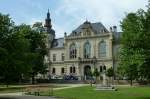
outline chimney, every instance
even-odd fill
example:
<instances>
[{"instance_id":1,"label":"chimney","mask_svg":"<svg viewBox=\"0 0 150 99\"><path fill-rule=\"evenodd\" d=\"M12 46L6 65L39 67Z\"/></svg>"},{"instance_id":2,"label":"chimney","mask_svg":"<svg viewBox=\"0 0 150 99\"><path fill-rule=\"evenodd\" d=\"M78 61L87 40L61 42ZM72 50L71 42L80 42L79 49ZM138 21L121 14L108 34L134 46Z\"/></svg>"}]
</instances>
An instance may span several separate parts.
<instances>
[{"instance_id":1,"label":"chimney","mask_svg":"<svg viewBox=\"0 0 150 99\"><path fill-rule=\"evenodd\" d=\"M65 38L67 35L66 31L64 34Z\"/></svg>"},{"instance_id":2,"label":"chimney","mask_svg":"<svg viewBox=\"0 0 150 99\"><path fill-rule=\"evenodd\" d=\"M113 32L117 32L117 26L113 26Z\"/></svg>"}]
</instances>

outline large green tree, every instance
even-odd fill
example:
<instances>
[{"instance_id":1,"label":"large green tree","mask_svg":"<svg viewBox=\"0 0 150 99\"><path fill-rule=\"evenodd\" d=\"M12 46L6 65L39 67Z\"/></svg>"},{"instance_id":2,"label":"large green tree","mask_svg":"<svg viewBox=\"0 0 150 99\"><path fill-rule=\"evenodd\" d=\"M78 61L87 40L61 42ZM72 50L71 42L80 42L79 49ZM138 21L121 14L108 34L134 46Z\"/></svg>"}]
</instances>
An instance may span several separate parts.
<instances>
[{"instance_id":1,"label":"large green tree","mask_svg":"<svg viewBox=\"0 0 150 99\"><path fill-rule=\"evenodd\" d=\"M4 15L0 14L0 32L1 37L0 38L0 76L4 81L7 85L11 82L13 81L17 81L21 80L22 76L25 72L27 64L25 60L29 51L29 43L27 39L25 39L23 35L16 30L13 20L12 22L8 15Z\"/></svg>"},{"instance_id":2,"label":"large green tree","mask_svg":"<svg viewBox=\"0 0 150 99\"><path fill-rule=\"evenodd\" d=\"M150 5L148 5L148 9L149 10L145 11L141 9L140 9L135 13L130 13L126 15L126 16L121 23L122 31L123 31L121 41L121 49L120 56L121 60L120 62L120 66L124 68L121 69L125 69L124 70L127 78L131 80L131 86L132 84L132 80L137 79L139 80L140 78L141 80L145 79L149 80L150 78L150 73L148 72L150 69L150 43L149 45L150 39Z\"/></svg>"},{"instance_id":3,"label":"large green tree","mask_svg":"<svg viewBox=\"0 0 150 99\"><path fill-rule=\"evenodd\" d=\"M46 66L44 63L44 56L47 54L45 40L46 37L45 34L41 28L41 24L34 25L35 28L36 26L36 29L31 28L31 27L32 26L23 24L18 26L15 26L14 23L8 15L4 15L0 13L0 79L3 79L4 82L8 85L8 84L13 82L13 81L17 82L22 80L25 76L28 76L32 78L34 83L34 77L39 73L43 74L46 73Z\"/></svg>"}]
</instances>

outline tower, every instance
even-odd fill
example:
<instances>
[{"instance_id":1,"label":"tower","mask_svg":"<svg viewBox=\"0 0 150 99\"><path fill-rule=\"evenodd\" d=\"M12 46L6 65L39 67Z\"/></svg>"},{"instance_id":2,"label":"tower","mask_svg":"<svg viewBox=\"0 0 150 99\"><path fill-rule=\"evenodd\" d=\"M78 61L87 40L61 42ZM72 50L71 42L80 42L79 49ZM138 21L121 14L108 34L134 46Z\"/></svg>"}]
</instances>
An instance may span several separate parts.
<instances>
[{"instance_id":1,"label":"tower","mask_svg":"<svg viewBox=\"0 0 150 99\"><path fill-rule=\"evenodd\" d=\"M55 38L55 32L52 28L50 14L49 10L48 8L47 16L45 20L45 25L44 26L48 35L48 40L50 44L50 46L51 48L51 44Z\"/></svg>"}]
</instances>

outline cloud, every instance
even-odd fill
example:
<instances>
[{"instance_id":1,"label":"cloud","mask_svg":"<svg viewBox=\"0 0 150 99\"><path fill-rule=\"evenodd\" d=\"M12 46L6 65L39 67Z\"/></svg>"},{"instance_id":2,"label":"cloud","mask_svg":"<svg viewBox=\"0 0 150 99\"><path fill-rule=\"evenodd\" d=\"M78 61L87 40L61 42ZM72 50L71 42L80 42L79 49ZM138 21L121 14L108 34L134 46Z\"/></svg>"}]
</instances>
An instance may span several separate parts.
<instances>
[{"instance_id":1,"label":"cloud","mask_svg":"<svg viewBox=\"0 0 150 99\"><path fill-rule=\"evenodd\" d=\"M87 19L92 22L101 22L108 28L113 25L117 25L119 28L120 22L125 15L125 12L134 12L138 10L139 8L143 8L146 9L147 0L62 0L59 7L55 10L55 13L56 17L62 18L60 19L65 21L60 21L66 24L59 27L63 29L63 32L65 28L66 30L65 31L69 32L69 33L76 28L77 28L77 26L81 24ZM119 30L121 30L120 27ZM66 27L67 25L67 28Z\"/></svg>"},{"instance_id":2,"label":"cloud","mask_svg":"<svg viewBox=\"0 0 150 99\"><path fill-rule=\"evenodd\" d=\"M53 28L56 32L56 37L62 37L64 36L64 32L70 33L75 29L87 19L92 22L101 22L105 25L108 30L110 26L117 25L119 30L122 30L119 28L120 22L125 16L125 12L134 12L138 10L139 8L146 9L146 5L148 4L148 0L42 0L12 0L14 1L6 0L1 0L0 3L0 8L1 12L9 13L13 19L18 24L23 23L28 24L32 24L37 21L41 21L44 22L46 15L47 9L50 8L52 22Z\"/></svg>"}]
</instances>

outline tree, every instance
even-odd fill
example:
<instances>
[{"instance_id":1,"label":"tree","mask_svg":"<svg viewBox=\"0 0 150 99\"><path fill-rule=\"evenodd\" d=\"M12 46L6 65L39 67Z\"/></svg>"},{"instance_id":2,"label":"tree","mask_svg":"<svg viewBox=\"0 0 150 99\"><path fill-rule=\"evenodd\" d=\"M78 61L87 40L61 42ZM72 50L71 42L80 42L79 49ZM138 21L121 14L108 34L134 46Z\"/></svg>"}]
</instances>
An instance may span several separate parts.
<instances>
[{"instance_id":1,"label":"tree","mask_svg":"<svg viewBox=\"0 0 150 99\"><path fill-rule=\"evenodd\" d=\"M17 31L16 26L15 26L13 21L10 19L8 15L4 15L0 14L0 33L1 37L0 38L0 71L1 72L0 75L1 79L3 79L3 82L7 84L8 85L10 83L19 81L22 77L22 74L24 74L26 69L27 64L25 60L29 51L29 43L19 31Z\"/></svg>"},{"instance_id":2,"label":"tree","mask_svg":"<svg viewBox=\"0 0 150 99\"><path fill-rule=\"evenodd\" d=\"M107 69L106 73L106 77L107 76L110 78L114 76L113 70L112 66L111 68ZM113 82L113 77L112 79L112 84Z\"/></svg>"},{"instance_id":3,"label":"tree","mask_svg":"<svg viewBox=\"0 0 150 99\"><path fill-rule=\"evenodd\" d=\"M46 54L47 56L46 41L46 36L45 34L47 33L43 32L43 28L44 29L42 25L43 24L37 23L33 25L33 30L31 30L30 34L27 35L27 36L30 41L31 47L31 52L34 53L34 58L32 59L34 59L32 63L31 70L32 79L32 83L34 83L35 79L34 80L35 75L39 74L37 73L43 74L47 73L47 66L44 62L44 58Z\"/></svg>"},{"instance_id":4,"label":"tree","mask_svg":"<svg viewBox=\"0 0 150 99\"><path fill-rule=\"evenodd\" d=\"M100 73L97 68L95 68L93 74L96 78L96 84L98 82L98 78L100 75Z\"/></svg>"},{"instance_id":5,"label":"tree","mask_svg":"<svg viewBox=\"0 0 150 99\"><path fill-rule=\"evenodd\" d=\"M90 85L92 88L93 78L93 74L92 70L89 70L87 73L88 76L90 76Z\"/></svg>"},{"instance_id":6,"label":"tree","mask_svg":"<svg viewBox=\"0 0 150 99\"><path fill-rule=\"evenodd\" d=\"M121 61L120 65L124 67L126 75L131 81L137 78L138 71L137 71L139 67L143 62L142 57L143 59L142 50L139 46L140 40L139 42L139 38L142 32L142 28L141 21L139 19L138 15L135 13L129 13L126 17L122 22L121 24L123 32L121 42L122 46L121 50L120 54L121 52ZM131 84L132 86L132 83Z\"/></svg>"},{"instance_id":7,"label":"tree","mask_svg":"<svg viewBox=\"0 0 150 99\"><path fill-rule=\"evenodd\" d=\"M33 30L30 25L26 25L24 24L17 26L14 25L14 23L8 15L4 15L0 13L0 79L4 81L7 85L10 83L15 82L13 81L17 82L21 81L22 77L29 76L31 76L34 81L35 74L36 75L39 73L43 74L46 73L46 66L44 63L44 57L47 53L47 51L45 43L45 33L44 33L40 31ZM33 26L38 26L41 24Z\"/></svg>"},{"instance_id":8,"label":"tree","mask_svg":"<svg viewBox=\"0 0 150 99\"><path fill-rule=\"evenodd\" d=\"M150 73L148 72L150 69L150 48L150 43L149 45L150 39L149 40L150 34L150 0L148 6L148 10L146 11L140 9L136 12L134 13L130 13L125 17L121 23L121 25L123 32L121 40L122 48L121 46L120 59L121 59L120 66L124 69L126 77L127 77L131 80L131 84L132 84L132 80L138 79L137 80L141 79L142 80L146 79L149 80L150 78Z\"/></svg>"}]
</instances>

